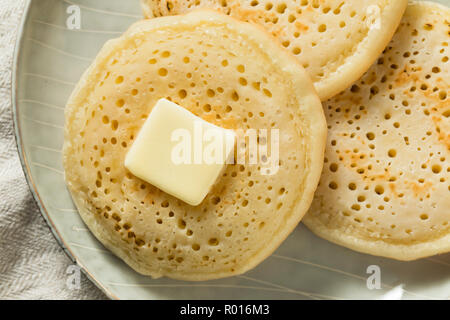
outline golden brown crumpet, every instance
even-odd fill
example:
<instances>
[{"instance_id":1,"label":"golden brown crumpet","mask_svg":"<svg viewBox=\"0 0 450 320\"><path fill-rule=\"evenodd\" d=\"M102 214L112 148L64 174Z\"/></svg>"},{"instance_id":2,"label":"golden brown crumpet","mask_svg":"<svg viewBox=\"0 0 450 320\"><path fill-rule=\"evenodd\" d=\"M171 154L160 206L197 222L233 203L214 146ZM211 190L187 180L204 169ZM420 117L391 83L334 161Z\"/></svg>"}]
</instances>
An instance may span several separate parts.
<instances>
[{"instance_id":1,"label":"golden brown crumpet","mask_svg":"<svg viewBox=\"0 0 450 320\"><path fill-rule=\"evenodd\" d=\"M138 22L119 38L108 42L79 82L67 105L65 129L64 164L67 184L81 216L95 236L108 248L138 272L155 277L165 276L185 280L205 280L240 274L254 267L273 252L295 227L309 208L321 174L326 138L326 123L321 103L306 72L297 61L258 27L212 11L202 10L182 16L166 17ZM197 206L190 206L132 175L124 166L124 158L155 103L164 96L205 120L226 129L279 129L279 171L273 175L262 175L258 165L239 164L228 165L203 202ZM270 143L269 139L259 139L259 145Z\"/></svg>"},{"instance_id":2,"label":"golden brown crumpet","mask_svg":"<svg viewBox=\"0 0 450 320\"><path fill-rule=\"evenodd\" d=\"M347 91L324 104L329 126L329 134L323 175L311 209L304 219L306 225L319 236L357 251L402 260L411 260L450 251L450 110L449 89L450 69L449 64L450 12L448 8L433 3L422 2L409 5L398 31L384 53L366 74Z\"/></svg>"},{"instance_id":3,"label":"golden brown crumpet","mask_svg":"<svg viewBox=\"0 0 450 320\"><path fill-rule=\"evenodd\" d=\"M261 25L269 32L278 38L279 42L300 61L310 75L322 101L332 97L350 86L353 82L360 78L381 53L391 39L399 23L407 5L407 0L301 0L297 1L267 0L141 0L145 15L150 18L160 16L181 14L197 8L211 8L230 15L236 18Z\"/></svg>"}]
</instances>

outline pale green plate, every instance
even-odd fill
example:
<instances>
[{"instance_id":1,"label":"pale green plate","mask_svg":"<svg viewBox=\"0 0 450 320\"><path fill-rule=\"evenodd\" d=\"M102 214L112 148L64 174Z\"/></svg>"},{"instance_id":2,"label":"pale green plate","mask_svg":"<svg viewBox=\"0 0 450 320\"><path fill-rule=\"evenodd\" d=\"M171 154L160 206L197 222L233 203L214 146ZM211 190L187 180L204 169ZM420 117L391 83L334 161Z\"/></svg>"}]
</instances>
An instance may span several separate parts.
<instances>
[{"instance_id":1,"label":"pale green plate","mask_svg":"<svg viewBox=\"0 0 450 320\"><path fill-rule=\"evenodd\" d=\"M353 299L402 298L406 299L431 298L450 299L450 254L407 263L360 254L335 245L316 237L301 225L273 255L252 271L242 276L222 280L194 283L163 279L155 280L139 275L103 247L85 227L73 205L63 179L61 152L63 137L64 106L75 84L106 40L117 36L136 20L142 18L138 0L29 0L17 48L13 98L15 127L19 151L24 169L33 194L54 234L69 256L80 265L93 282L111 298L134 299ZM76 3L81 9L81 30L70 30L66 29L67 7ZM381 289L369 290L366 284L368 276L367 267L375 264L381 268ZM441 1L448 4L448 0Z\"/></svg>"}]
</instances>

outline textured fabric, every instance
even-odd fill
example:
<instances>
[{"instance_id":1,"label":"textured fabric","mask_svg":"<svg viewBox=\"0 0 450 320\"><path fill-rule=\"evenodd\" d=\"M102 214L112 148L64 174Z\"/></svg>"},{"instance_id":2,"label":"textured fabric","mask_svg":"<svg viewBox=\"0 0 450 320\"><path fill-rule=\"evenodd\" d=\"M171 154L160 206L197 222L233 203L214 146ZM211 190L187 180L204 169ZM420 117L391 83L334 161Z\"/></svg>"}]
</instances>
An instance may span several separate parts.
<instances>
[{"instance_id":1,"label":"textured fabric","mask_svg":"<svg viewBox=\"0 0 450 320\"><path fill-rule=\"evenodd\" d=\"M25 180L18 156L14 138L11 108L11 84L12 60L17 29L24 7L24 0L0 0L0 299L106 299L103 293L98 289L82 274L79 286L68 285L74 277L72 263L60 247L51 233L33 200Z\"/></svg>"}]
</instances>

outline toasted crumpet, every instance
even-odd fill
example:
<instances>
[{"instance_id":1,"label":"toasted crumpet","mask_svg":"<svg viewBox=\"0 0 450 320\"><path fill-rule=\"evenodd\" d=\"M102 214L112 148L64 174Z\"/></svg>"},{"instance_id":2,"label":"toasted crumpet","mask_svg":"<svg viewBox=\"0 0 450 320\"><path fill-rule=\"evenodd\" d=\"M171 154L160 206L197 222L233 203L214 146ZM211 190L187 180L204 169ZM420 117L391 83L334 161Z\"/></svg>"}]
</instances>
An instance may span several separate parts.
<instances>
[{"instance_id":1,"label":"toasted crumpet","mask_svg":"<svg viewBox=\"0 0 450 320\"><path fill-rule=\"evenodd\" d=\"M144 10L144 14L149 18L161 16L181 14L199 8L211 8L230 15L236 18L261 25L269 32L274 35L285 48L295 56L306 69L311 77L322 101L332 97L345 89L362 76L381 53L391 39L399 23L407 5L407 0L302 0L298 1L274 0L141 0Z\"/></svg>"},{"instance_id":2,"label":"toasted crumpet","mask_svg":"<svg viewBox=\"0 0 450 320\"><path fill-rule=\"evenodd\" d=\"M347 91L323 104L330 128L323 175L311 209L303 221L311 230L323 238L361 252L402 260L411 260L450 251L450 104L449 89L450 69L449 64L450 10L443 6L429 2L411 3L395 36L383 54L367 73Z\"/></svg>"}]
</instances>

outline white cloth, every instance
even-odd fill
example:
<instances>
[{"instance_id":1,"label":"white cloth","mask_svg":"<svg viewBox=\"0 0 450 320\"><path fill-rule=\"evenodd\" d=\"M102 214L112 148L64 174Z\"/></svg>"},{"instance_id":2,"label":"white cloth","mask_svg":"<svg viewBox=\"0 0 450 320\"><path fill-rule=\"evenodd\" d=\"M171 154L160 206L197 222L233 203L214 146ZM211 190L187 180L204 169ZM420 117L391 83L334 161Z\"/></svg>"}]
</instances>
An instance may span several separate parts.
<instances>
[{"instance_id":1,"label":"white cloth","mask_svg":"<svg viewBox=\"0 0 450 320\"><path fill-rule=\"evenodd\" d=\"M0 299L106 299L105 295L90 282L83 274L79 289L75 289L67 283L73 270L68 267L73 264L60 247L47 226L34 201L25 180L18 156L13 130L11 106L11 83L12 61L17 30L24 7L24 0L0 0Z\"/></svg>"}]
</instances>

